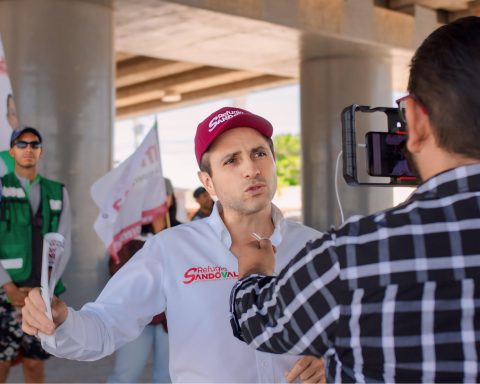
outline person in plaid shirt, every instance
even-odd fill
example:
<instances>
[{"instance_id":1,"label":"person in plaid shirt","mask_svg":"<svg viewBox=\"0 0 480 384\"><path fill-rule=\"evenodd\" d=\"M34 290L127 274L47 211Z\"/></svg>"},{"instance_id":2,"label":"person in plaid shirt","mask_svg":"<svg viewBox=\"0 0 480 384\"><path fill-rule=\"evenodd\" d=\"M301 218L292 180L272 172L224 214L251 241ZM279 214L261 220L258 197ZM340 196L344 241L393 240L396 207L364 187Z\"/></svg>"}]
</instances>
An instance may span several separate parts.
<instances>
[{"instance_id":1,"label":"person in plaid shirt","mask_svg":"<svg viewBox=\"0 0 480 384\"><path fill-rule=\"evenodd\" d=\"M406 120L409 134L407 148L423 182L406 202L388 210L364 217L354 216L338 229L326 233L319 239L307 244L277 276L272 276L274 261L271 243L266 238L244 247L238 258L240 279L231 293L231 322L235 336L259 350L277 353L312 354L326 358L327 381L363 382L372 381L397 382L479 382L480 324L480 17L466 17L437 29L419 47L412 60L408 87L409 95L398 101L400 113Z\"/></svg>"}]
</instances>

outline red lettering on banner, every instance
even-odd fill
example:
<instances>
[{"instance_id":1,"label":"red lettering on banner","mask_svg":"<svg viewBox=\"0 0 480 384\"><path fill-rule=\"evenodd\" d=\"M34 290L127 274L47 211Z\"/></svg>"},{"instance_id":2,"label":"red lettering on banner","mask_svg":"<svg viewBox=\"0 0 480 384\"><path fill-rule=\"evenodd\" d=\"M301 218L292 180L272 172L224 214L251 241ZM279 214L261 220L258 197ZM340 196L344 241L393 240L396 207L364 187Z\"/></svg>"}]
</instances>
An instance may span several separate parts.
<instances>
[{"instance_id":1,"label":"red lettering on banner","mask_svg":"<svg viewBox=\"0 0 480 384\"><path fill-rule=\"evenodd\" d=\"M156 145L150 145L145 152L146 157L142 159L142 167L144 167L148 165L149 164L155 163L159 161L159 156L158 149Z\"/></svg>"}]
</instances>

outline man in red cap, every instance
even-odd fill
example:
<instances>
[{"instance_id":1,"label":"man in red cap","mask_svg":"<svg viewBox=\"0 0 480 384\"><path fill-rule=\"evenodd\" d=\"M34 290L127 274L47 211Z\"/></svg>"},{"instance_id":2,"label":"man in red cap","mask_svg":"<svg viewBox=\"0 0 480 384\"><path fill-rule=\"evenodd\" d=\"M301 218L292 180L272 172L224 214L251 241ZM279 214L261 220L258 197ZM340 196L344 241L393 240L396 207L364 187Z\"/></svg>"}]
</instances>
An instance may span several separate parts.
<instances>
[{"instance_id":1,"label":"man in red cap","mask_svg":"<svg viewBox=\"0 0 480 384\"><path fill-rule=\"evenodd\" d=\"M54 322L44 316L44 304L37 290L30 294L23 312L24 320L23 329L32 335L39 331L55 335L57 348L45 348L52 354L73 359L92 360L111 354L114 350L137 336L154 315L166 311L169 327L170 359L170 376L174 382L275 382L299 380L311 382L323 381L323 362L309 355L299 358L286 355L275 355L254 351L231 336L227 304L230 291L238 277L237 251L257 238L269 238L277 249L277 264L280 269L290 261L285 255L297 253L301 246L320 235L317 231L284 219L279 209L271 203L277 184L275 157L272 140L273 127L266 119L242 109L227 107L215 112L198 125L195 141L196 158L200 168L199 177L207 191L218 199L209 217L162 231L146 243L142 249L111 279L95 303L89 303L79 311L74 311L58 300L53 306Z\"/></svg>"}]
</instances>

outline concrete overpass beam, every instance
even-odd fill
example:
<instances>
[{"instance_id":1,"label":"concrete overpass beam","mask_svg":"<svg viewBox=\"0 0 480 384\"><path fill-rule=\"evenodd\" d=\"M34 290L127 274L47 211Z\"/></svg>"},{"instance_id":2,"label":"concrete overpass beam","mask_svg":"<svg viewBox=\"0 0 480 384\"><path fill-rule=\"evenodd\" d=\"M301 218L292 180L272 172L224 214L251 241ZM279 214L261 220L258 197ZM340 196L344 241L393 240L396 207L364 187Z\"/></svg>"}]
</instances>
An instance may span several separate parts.
<instances>
[{"instance_id":1,"label":"concrete overpass beam","mask_svg":"<svg viewBox=\"0 0 480 384\"><path fill-rule=\"evenodd\" d=\"M335 193L335 167L337 156L341 148L341 125L340 114L344 107L355 103L376 106L390 106L392 95L392 60L388 54L379 52L368 55L351 55L328 57L307 60L301 63L301 101L302 171L303 213L305 224L324 231L340 223L340 216ZM347 186L342 177L342 166L340 161L338 178L340 196L346 218L355 214L366 214L392 206L393 192L390 188L353 187Z\"/></svg>"},{"instance_id":2,"label":"concrete overpass beam","mask_svg":"<svg viewBox=\"0 0 480 384\"><path fill-rule=\"evenodd\" d=\"M114 118L113 11L109 0L72 0L68 1L46 0L2 0L0 4L0 30L4 44L14 94L20 114L20 124L36 127L44 134L44 152L40 172L46 176L64 182L68 189L73 210L72 257L66 271L65 280L68 286L66 296L69 305L78 306L87 300L95 298L98 292L95 282L98 275L97 263L104 247L92 227L98 212L90 196L90 185L111 168L112 127Z\"/></svg>"}]
</instances>

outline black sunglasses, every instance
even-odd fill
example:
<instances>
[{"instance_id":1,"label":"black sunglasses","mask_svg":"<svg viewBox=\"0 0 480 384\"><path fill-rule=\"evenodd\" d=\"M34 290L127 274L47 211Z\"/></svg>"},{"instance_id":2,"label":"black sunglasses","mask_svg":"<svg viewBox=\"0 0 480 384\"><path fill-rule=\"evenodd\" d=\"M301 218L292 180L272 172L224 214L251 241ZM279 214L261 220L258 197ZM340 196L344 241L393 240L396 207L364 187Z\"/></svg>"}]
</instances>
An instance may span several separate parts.
<instances>
[{"instance_id":1,"label":"black sunglasses","mask_svg":"<svg viewBox=\"0 0 480 384\"><path fill-rule=\"evenodd\" d=\"M25 149L29 144L32 149L37 149L42 147L42 143L39 141L29 141L31 142L19 140L14 143L14 146L18 147L16 148Z\"/></svg>"}]
</instances>

